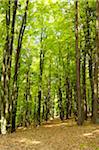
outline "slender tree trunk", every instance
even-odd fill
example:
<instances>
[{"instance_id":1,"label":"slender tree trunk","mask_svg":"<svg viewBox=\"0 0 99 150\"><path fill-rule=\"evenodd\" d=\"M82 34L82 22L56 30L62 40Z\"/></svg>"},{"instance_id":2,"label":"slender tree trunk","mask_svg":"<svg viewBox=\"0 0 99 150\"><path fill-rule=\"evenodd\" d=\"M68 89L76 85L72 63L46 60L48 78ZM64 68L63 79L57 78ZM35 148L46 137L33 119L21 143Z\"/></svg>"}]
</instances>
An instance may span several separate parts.
<instances>
[{"instance_id":1,"label":"slender tree trunk","mask_svg":"<svg viewBox=\"0 0 99 150\"><path fill-rule=\"evenodd\" d=\"M94 95L94 83L93 76L94 76L93 69L93 63L92 54L92 50L91 48L91 52L89 60L89 75L91 88L91 93L92 105L91 103L92 109L92 118L93 116L93 109Z\"/></svg>"},{"instance_id":2,"label":"slender tree trunk","mask_svg":"<svg viewBox=\"0 0 99 150\"><path fill-rule=\"evenodd\" d=\"M86 6L85 10L86 18L86 24L83 29L85 38L85 48L83 52L83 58L82 71L83 79L82 83L83 87L83 95L84 109L84 119L87 119L87 106L86 91L86 57L88 52L88 54L91 52L89 52L91 48L90 47L90 20L89 5L87 0L86 2ZM90 73L91 75L92 73L92 68L90 68ZM93 75L89 76L91 77ZM91 58L90 61L92 58L91 56ZM92 90L92 85L91 88Z\"/></svg>"},{"instance_id":3,"label":"slender tree trunk","mask_svg":"<svg viewBox=\"0 0 99 150\"><path fill-rule=\"evenodd\" d=\"M77 120L78 125L82 125L82 115L81 100L81 93L80 89L81 91L80 86L80 50L78 46L78 42L79 44L78 39L78 0L76 0L75 4L76 6L76 17L75 15L76 19L76 29L75 33L76 41L76 78L77 84L76 82L77 90L77 95L78 109L78 122Z\"/></svg>"},{"instance_id":4,"label":"slender tree trunk","mask_svg":"<svg viewBox=\"0 0 99 150\"><path fill-rule=\"evenodd\" d=\"M77 94L77 90L76 87L77 89L76 83L73 87L75 88L73 88L74 90L74 106L73 110L75 121L77 121L78 116L78 112L77 114L78 110L78 106L77 97L76 92Z\"/></svg>"},{"instance_id":5,"label":"slender tree trunk","mask_svg":"<svg viewBox=\"0 0 99 150\"><path fill-rule=\"evenodd\" d=\"M6 94L7 96L6 91L7 86L6 83L6 56L7 58L6 54L6 50L4 50L3 62L2 75L1 80L2 84L1 82L2 87L1 100L1 132L2 134L6 134L7 130L6 132L6 121L7 123L6 119L6 115L7 111L6 113L7 107L6 105L8 104L8 101L6 101Z\"/></svg>"},{"instance_id":6,"label":"slender tree trunk","mask_svg":"<svg viewBox=\"0 0 99 150\"><path fill-rule=\"evenodd\" d=\"M33 113L34 124L36 126L37 121L36 123L37 113L36 114L37 106L37 96L34 96L34 115Z\"/></svg>"},{"instance_id":7,"label":"slender tree trunk","mask_svg":"<svg viewBox=\"0 0 99 150\"><path fill-rule=\"evenodd\" d=\"M55 112L54 113L55 107L54 109L55 105L55 92L54 90L54 95L52 99L53 99L52 103L51 116L54 120L54 116Z\"/></svg>"},{"instance_id":8,"label":"slender tree trunk","mask_svg":"<svg viewBox=\"0 0 99 150\"><path fill-rule=\"evenodd\" d=\"M30 95L30 65L28 65L28 68L26 74L26 86L25 90L26 88L25 97L26 102L25 102L26 104L25 107L26 105L25 110L25 124L26 128L30 123L29 116L31 110L30 109L32 108L29 107Z\"/></svg>"},{"instance_id":9,"label":"slender tree trunk","mask_svg":"<svg viewBox=\"0 0 99 150\"><path fill-rule=\"evenodd\" d=\"M93 64L93 50L91 46L91 42L90 44L91 40L90 42L91 37L90 28L90 15L89 4L87 0L86 3L86 25L87 31L85 30L84 32L85 36L85 40L86 44L85 42L86 53L88 53L89 57L89 76L91 88L91 92L92 106L92 117L93 115L93 109L94 95L94 80L93 75L94 77Z\"/></svg>"},{"instance_id":10,"label":"slender tree trunk","mask_svg":"<svg viewBox=\"0 0 99 150\"><path fill-rule=\"evenodd\" d=\"M23 18L22 23L19 34L18 42L17 51L16 49L17 53L16 51L15 63L14 74L13 84L12 99L12 132L15 131L16 121L16 117L17 105L18 91L18 87L17 83L19 68L19 62L21 50L22 45L22 41L26 25L27 13L29 0L26 1L26 5L25 12Z\"/></svg>"},{"instance_id":11,"label":"slender tree trunk","mask_svg":"<svg viewBox=\"0 0 99 150\"><path fill-rule=\"evenodd\" d=\"M84 52L83 57L82 71L83 77L82 82L83 88L82 86L83 90L83 95L82 98L83 96L84 109L84 117L85 121L87 118L87 105L86 92L86 52Z\"/></svg>"},{"instance_id":12,"label":"slender tree trunk","mask_svg":"<svg viewBox=\"0 0 99 150\"><path fill-rule=\"evenodd\" d=\"M69 93L70 95L69 91L70 89L69 78L67 76L66 81L66 119L69 119L69 109L70 99L69 95L70 97Z\"/></svg>"},{"instance_id":13,"label":"slender tree trunk","mask_svg":"<svg viewBox=\"0 0 99 150\"><path fill-rule=\"evenodd\" d=\"M62 101L62 97L61 84L61 79L60 77L59 82L58 92L59 100L59 105L60 117L61 120L64 120L64 113Z\"/></svg>"},{"instance_id":14,"label":"slender tree trunk","mask_svg":"<svg viewBox=\"0 0 99 150\"><path fill-rule=\"evenodd\" d=\"M72 86L70 82L69 96L70 102L69 112L70 118L72 115L72 111L73 107L72 102Z\"/></svg>"},{"instance_id":15,"label":"slender tree trunk","mask_svg":"<svg viewBox=\"0 0 99 150\"><path fill-rule=\"evenodd\" d=\"M99 78L98 79L99 75L99 0L97 0L96 3L96 45L95 58L95 62L94 77L94 94L93 109L93 116L92 117L93 123L97 123L98 122L99 123L97 120L98 120L98 115L97 117L98 113L97 114L98 110L98 107L97 106L99 105L98 100L98 92Z\"/></svg>"},{"instance_id":16,"label":"slender tree trunk","mask_svg":"<svg viewBox=\"0 0 99 150\"><path fill-rule=\"evenodd\" d=\"M7 124L9 130L11 126L11 98L10 83L11 73L12 59L13 46L14 38L15 25L16 19L16 14L17 10L18 0L14 0L13 13L12 19L11 30L11 34L9 46L9 49L7 63L7 68L8 68L7 72L8 78L7 76L8 80L8 84L7 88L8 94L8 109ZM9 19L10 17L10 5L9 7ZM11 3L11 1L9 0L9 6Z\"/></svg>"},{"instance_id":17,"label":"slender tree trunk","mask_svg":"<svg viewBox=\"0 0 99 150\"><path fill-rule=\"evenodd\" d=\"M44 53L42 41L43 39L42 35L43 37L43 31L41 31L41 37L40 41L41 43L40 56L40 70L39 79L39 83L38 96L38 104L37 117L37 124L40 125L41 123L41 106L42 92L42 77L43 71L44 57Z\"/></svg>"},{"instance_id":18,"label":"slender tree trunk","mask_svg":"<svg viewBox=\"0 0 99 150\"><path fill-rule=\"evenodd\" d=\"M51 91L51 62L50 60L49 69L49 73L48 82L48 86L47 99L47 103L46 107L47 105L46 110L46 122L49 118L50 109L50 105L51 101L50 103Z\"/></svg>"}]
</instances>

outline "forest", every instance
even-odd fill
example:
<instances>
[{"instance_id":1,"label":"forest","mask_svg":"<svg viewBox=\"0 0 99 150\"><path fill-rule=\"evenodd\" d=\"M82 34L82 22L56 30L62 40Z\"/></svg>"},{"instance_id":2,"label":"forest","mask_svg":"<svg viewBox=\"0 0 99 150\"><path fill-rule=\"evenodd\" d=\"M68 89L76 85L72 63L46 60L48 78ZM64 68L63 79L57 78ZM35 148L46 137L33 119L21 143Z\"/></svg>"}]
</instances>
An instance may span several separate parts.
<instances>
[{"instance_id":1,"label":"forest","mask_svg":"<svg viewBox=\"0 0 99 150\"><path fill-rule=\"evenodd\" d=\"M0 150L78 150L99 150L99 0L0 0L0 75Z\"/></svg>"}]
</instances>

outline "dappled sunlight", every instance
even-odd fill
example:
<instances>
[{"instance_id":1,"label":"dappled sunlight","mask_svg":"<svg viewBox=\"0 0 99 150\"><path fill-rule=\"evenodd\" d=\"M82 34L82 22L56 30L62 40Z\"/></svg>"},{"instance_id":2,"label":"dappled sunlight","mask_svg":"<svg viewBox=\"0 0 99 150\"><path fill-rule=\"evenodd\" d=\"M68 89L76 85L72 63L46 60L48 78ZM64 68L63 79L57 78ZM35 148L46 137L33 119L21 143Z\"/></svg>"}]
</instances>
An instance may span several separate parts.
<instances>
[{"instance_id":1,"label":"dappled sunlight","mask_svg":"<svg viewBox=\"0 0 99 150\"><path fill-rule=\"evenodd\" d=\"M99 135L99 129L97 129L93 131L88 133L84 133L83 136L85 137L89 137L90 139L90 137L93 138L94 138L95 135Z\"/></svg>"},{"instance_id":2,"label":"dappled sunlight","mask_svg":"<svg viewBox=\"0 0 99 150\"><path fill-rule=\"evenodd\" d=\"M57 118L57 119L52 120L48 120L48 121L43 123L39 128L35 128L32 126L26 129L26 128L23 127L19 128L21 130L16 130L18 131L14 133L9 135L9 136L7 135L0 138L0 150L26 150L50 150L48 149L55 150L62 149L66 150L70 149L71 150L81 150L79 149L85 150L83 149L90 150L94 150L99 147L99 127L95 125L89 124L89 122L84 124L83 126L77 126L77 123L73 120L75 119L66 120L62 121Z\"/></svg>"},{"instance_id":3,"label":"dappled sunlight","mask_svg":"<svg viewBox=\"0 0 99 150\"><path fill-rule=\"evenodd\" d=\"M50 124L46 124L42 126L48 128L54 127L58 127L65 126L70 127L76 124L74 123L70 122L72 123L68 122L60 122L58 123Z\"/></svg>"},{"instance_id":4,"label":"dappled sunlight","mask_svg":"<svg viewBox=\"0 0 99 150\"><path fill-rule=\"evenodd\" d=\"M99 129L97 129L92 132L98 134L99 134Z\"/></svg>"},{"instance_id":5,"label":"dappled sunlight","mask_svg":"<svg viewBox=\"0 0 99 150\"><path fill-rule=\"evenodd\" d=\"M17 142L28 144L30 145L31 144L36 145L42 143L40 141L28 139L26 138L23 138Z\"/></svg>"},{"instance_id":6,"label":"dappled sunlight","mask_svg":"<svg viewBox=\"0 0 99 150\"><path fill-rule=\"evenodd\" d=\"M84 133L83 135L86 137L94 135L91 133Z\"/></svg>"},{"instance_id":7,"label":"dappled sunlight","mask_svg":"<svg viewBox=\"0 0 99 150\"><path fill-rule=\"evenodd\" d=\"M47 128L56 127L60 127L61 126L69 124L67 123L62 123L58 124L59 123L55 124L47 124L43 126Z\"/></svg>"},{"instance_id":8,"label":"dappled sunlight","mask_svg":"<svg viewBox=\"0 0 99 150\"><path fill-rule=\"evenodd\" d=\"M25 127L21 127L23 126L16 128L19 130L27 130L27 128Z\"/></svg>"}]
</instances>

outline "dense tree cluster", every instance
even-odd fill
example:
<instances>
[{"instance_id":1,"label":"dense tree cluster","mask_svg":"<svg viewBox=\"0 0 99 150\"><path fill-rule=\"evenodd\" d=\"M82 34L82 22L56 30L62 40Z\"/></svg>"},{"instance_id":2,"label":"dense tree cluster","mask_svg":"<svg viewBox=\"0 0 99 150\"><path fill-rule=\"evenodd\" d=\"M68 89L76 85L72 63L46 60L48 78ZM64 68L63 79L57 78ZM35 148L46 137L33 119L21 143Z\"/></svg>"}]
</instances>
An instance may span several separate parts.
<instances>
[{"instance_id":1,"label":"dense tree cluster","mask_svg":"<svg viewBox=\"0 0 99 150\"><path fill-rule=\"evenodd\" d=\"M31 124L38 125L42 122L54 117L59 116L61 120L68 119L74 116L77 120L78 125L82 125L84 121L88 119L89 115L93 123L99 123L99 0L68 0L26 0L26 4L23 0L1 0L0 5L0 53L0 101L0 125L1 133L4 134L15 131L17 126L27 126Z\"/></svg>"}]
</instances>

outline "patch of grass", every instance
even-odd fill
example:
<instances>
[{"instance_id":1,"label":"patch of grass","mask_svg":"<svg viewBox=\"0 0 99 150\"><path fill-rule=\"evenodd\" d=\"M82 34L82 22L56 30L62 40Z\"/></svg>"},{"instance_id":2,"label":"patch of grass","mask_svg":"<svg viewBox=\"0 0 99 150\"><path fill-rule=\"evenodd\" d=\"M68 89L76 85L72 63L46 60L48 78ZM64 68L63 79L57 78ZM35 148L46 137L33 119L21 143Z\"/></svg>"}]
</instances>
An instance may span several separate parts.
<instances>
[{"instance_id":1,"label":"patch of grass","mask_svg":"<svg viewBox=\"0 0 99 150\"><path fill-rule=\"evenodd\" d=\"M80 149L82 149L86 147L87 146L83 143L81 144L80 145Z\"/></svg>"}]
</instances>

